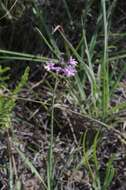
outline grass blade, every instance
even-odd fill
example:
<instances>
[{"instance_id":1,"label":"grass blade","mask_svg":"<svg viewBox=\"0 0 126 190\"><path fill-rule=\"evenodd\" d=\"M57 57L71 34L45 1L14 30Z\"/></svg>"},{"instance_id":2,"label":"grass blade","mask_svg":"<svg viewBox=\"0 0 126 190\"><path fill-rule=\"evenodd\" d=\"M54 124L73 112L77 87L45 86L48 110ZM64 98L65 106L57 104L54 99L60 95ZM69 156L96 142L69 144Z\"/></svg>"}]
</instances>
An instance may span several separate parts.
<instances>
[{"instance_id":1,"label":"grass blade","mask_svg":"<svg viewBox=\"0 0 126 190\"><path fill-rule=\"evenodd\" d=\"M35 174L42 183L45 189L47 190L47 187L43 179L40 175L39 173L30 161L25 155L23 152L22 153L16 145L15 148L18 153L24 162L30 169L33 174Z\"/></svg>"},{"instance_id":2,"label":"grass blade","mask_svg":"<svg viewBox=\"0 0 126 190\"><path fill-rule=\"evenodd\" d=\"M108 47L108 24L106 14L106 5L105 0L101 0L102 8L103 12L103 16L104 32L104 50L102 63L101 68L101 72L102 88L102 105L103 117L104 119L106 115L108 110L109 102L109 78L108 63L108 55L107 51Z\"/></svg>"}]
</instances>

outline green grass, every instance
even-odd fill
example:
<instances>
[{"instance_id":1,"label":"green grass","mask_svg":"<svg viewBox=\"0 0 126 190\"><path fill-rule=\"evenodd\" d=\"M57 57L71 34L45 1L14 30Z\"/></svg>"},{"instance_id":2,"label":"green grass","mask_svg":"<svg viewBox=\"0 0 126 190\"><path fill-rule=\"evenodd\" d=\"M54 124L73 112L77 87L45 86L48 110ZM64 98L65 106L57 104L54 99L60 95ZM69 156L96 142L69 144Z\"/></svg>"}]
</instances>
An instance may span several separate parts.
<instances>
[{"instance_id":1,"label":"green grass","mask_svg":"<svg viewBox=\"0 0 126 190\"><path fill-rule=\"evenodd\" d=\"M87 168L88 174L91 178L92 182L92 186L94 190L103 190L101 189L107 190L110 186L112 182L113 178L115 174L115 170L113 166L114 155L109 160L106 165L106 168L104 172L104 179L101 179L100 174L100 162L97 157L97 152L98 144L100 143L99 140L100 139L99 132L97 132L93 142L92 146L87 148L87 150L86 151L86 146L88 139L86 139L87 134L85 131L83 142L83 163L86 168ZM92 163L93 161L93 165Z\"/></svg>"}]
</instances>

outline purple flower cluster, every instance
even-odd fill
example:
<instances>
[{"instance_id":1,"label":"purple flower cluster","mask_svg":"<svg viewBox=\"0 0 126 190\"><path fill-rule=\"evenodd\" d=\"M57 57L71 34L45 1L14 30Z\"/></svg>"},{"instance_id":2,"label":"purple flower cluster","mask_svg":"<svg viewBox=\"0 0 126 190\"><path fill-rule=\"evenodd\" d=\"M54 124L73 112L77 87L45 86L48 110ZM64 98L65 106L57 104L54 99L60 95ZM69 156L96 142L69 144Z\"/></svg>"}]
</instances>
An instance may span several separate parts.
<instances>
[{"instance_id":1,"label":"purple flower cluster","mask_svg":"<svg viewBox=\"0 0 126 190\"><path fill-rule=\"evenodd\" d=\"M58 64L58 65L50 61L48 62L47 63L44 68L48 71L52 71L57 73L60 74L65 75L63 76L71 77L75 75L77 71L76 70L76 66L78 62L71 56L65 65L65 61L63 65L59 64L61 65Z\"/></svg>"}]
</instances>

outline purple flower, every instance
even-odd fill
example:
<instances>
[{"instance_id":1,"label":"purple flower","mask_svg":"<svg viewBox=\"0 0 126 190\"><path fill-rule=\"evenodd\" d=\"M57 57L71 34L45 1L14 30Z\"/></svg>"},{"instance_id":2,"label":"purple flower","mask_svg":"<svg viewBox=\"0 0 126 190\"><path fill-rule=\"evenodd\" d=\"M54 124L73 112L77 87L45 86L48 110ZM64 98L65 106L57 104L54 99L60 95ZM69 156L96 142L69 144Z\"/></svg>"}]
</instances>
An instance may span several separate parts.
<instances>
[{"instance_id":1,"label":"purple flower","mask_svg":"<svg viewBox=\"0 0 126 190\"><path fill-rule=\"evenodd\" d=\"M50 71L54 69L55 64L51 62L49 62L43 67L48 71Z\"/></svg>"},{"instance_id":2,"label":"purple flower","mask_svg":"<svg viewBox=\"0 0 126 190\"><path fill-rule=\"evenodd\" d=\"M77 61L73 58L72 57L71 55L68 61L68 65L76 66L77 65Z\"/></svg>"},{"instance_id":3,"label":"purple flower","mask_svg":"<svg viewBox=\"0 0 126 190\"><path fill-rule=\"evenodd\" d=\"M53 69L53 71L56 71L58 73L63 70L62 69L62 68L58 66L54 66Z\"/></svg>"},{"instance_id":4,"label":"purple flower","mask_svg":"<svg viewBox=\"0 0 126 190\"><path fill-rule=\"evenodd\" d=\"M67 65L69 66L66 66L63 70L64 75L68 77L74 76L75 75L77 71L76 71L75 67L72 67L71 65Z\"/></svg>"},{"instance_id":5,"label":"purple flower","mask_svg":"<svg viewBox=\"0 0 126 190\"><path fill-rule=\"evenodd\" d=\"M59 63L61 64L56 64L50 61L46 63L47 64L43 67L48 71L52 71L55 72L59 74L61 74L65 76L70 77L74 76L76 73L77 72L75 66L76 68L77 62L72 56L71 56L68 61L66 65L63 58L61 62Z\"/></svg>"}]
</instances>

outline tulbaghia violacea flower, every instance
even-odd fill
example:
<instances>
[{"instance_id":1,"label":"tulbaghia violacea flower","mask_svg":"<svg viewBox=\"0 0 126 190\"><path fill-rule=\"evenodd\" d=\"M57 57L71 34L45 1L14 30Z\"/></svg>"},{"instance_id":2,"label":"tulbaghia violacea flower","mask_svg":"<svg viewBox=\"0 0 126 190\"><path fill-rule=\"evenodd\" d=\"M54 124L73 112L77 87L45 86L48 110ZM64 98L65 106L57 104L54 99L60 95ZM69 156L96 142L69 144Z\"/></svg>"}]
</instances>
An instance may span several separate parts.
<instances>
[{"instance_id":1,"label":"tulbaghia violacea flower","mask_svg":"<svg viewBox=\"0 0 126 190\"><path fill-rule=\"evenodd\" d=\"M56 71L58 73L62 71L62 68L58 66L54 66L53 69L53 71Z\"/></svg>"},{"instance_id":2,"label":"tulbaghia violacea flower","mask_svg":"<svg viewBox=\"0 0 126 190\"><path fill-rule=\"evenodd\" d=\"M71 57L73 56L71 56L68 61L68 65L75 66L77 65L77 61L73 58Z\"/></svg>"},{"instance_id":3,"label":"tulbaghia violacea flower","mask_svg":"<svg viewBox=\"0 0 126 190\"><path fill-rule=\"evenodd\" d=\"M43 67L48 71L50 71L54 69L55 65L54 63L50 62L49 62Z\"/></svg>"},{"instance_id":4,"label":"tulbaghia violacea flower","mask_svg":"<svg viewBox=\"0 0 126 190\"><path fill-rule=\"evenodd\" d=\"M52 71L57 73L60 74L64 75L65 76L70 77L75 76L76 72L77 72L76 70L76 66L78 62L71 56L65 65L65 62L62 58L62 62L60 64L56 64L50 61L49 63L48 61L44 68L48 71Z\"/></svg>"},{"instance_id":5,"label":"tulbaghia violacea flower","mask_svg":"<svg viewBox=\"0 0 126 190\"><path fill-rule=\"evenodd\" d=\"M72 65L67 65L69 66L66 66L63 70L64 75L68 77L71 77L75 75L77 71L76 72L76 68L71 66Z\"/></svg>"}]
</instances>

